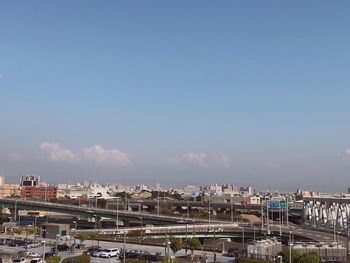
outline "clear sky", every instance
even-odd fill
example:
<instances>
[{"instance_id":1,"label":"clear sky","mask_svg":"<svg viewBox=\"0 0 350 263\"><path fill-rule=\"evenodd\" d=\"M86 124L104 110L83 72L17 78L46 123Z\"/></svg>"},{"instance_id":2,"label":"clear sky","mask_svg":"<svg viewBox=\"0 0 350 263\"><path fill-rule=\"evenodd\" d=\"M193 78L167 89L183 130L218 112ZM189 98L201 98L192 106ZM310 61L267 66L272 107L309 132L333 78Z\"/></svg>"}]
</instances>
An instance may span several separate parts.
<instances>
[{"instance_id":1,"label":"clear sky","mask_svg":"<svg viewBox=\"0 0 350 263\"><path fill-rule=\"evenodd\" d=\"M142 183L180 186L188 184L221 183L251 184L259 189L273 189L294 190L298 187L326 191L345 191L350 184L350 3L346 1L126 1L12 1L0 1L0 172L7 182L18 182L19 176L28 173L38 174L50 183L85 180L131 184Z\"/></svg>"}]
</instances>

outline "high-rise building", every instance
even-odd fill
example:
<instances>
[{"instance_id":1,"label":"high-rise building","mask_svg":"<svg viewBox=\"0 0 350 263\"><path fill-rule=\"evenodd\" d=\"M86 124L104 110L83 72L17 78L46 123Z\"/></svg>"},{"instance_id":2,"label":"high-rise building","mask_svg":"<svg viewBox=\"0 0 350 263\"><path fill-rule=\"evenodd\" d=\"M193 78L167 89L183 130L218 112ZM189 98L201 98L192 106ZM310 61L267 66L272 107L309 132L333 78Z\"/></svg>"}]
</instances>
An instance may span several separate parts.
<instances>
[{"instance_id":1,"label":"high-rise building","mask_svg":"<svg viewBox=\"0 0 350 263\"><path fill-rule=\"evenodd\" d=\"M26 186L39 186L40 182L40 178L39 176L31 175L24 175L26 176L22 176L20 180L20 185L21 187Z\"/></svg>"}]
</instances>

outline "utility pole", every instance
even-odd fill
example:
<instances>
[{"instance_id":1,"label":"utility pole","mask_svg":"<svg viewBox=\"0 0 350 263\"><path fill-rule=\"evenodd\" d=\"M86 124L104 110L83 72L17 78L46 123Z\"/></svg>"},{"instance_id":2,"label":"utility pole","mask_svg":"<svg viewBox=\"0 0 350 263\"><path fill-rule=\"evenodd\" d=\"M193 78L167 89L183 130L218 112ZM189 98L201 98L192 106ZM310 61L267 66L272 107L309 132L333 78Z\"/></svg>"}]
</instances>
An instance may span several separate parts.
<instances>
[{"instance_id":1,"label":"utility pole","mask_svg":"<svg viewBox=\"0 0 350 263\"><path fill-rule=\"evenodd\" d=\"M159 217L160 209L160 204L159 200L160 196L159 198L160 193L158 189L158 193L157 191L158 195L157 202L157 214Z\"/></svg>"}]
</instances>

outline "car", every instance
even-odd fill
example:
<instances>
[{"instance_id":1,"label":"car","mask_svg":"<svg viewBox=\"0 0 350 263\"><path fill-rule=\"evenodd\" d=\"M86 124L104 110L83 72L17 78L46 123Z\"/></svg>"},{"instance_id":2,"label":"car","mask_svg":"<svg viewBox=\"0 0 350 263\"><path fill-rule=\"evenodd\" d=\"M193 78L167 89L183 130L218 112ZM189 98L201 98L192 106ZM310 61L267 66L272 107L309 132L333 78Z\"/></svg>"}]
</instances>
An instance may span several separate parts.
<instances>
[{"instance_id":1,"label":"car","mask_svg":"<svg viewBox=\"0 0 350 263\"><path fill-rule=\"evenodd\" d=\"M26 245L26 241L18 239L14 239L16 240L12 240L7 243L8 246L13 247L24 246Z\"/></svg>"},{"instance_id":2,"label":"car","mask_svg":"<svg viewBox=\"0 0 350 263\"><path fill-rule=\"evenodd\" d=\"M43 258L38 257L36 258L31 259L29 263L44 263L46 262L41 259Z\"/></svg>"},{"instance_id":3,"label":"car","mask_svg":"<svg viewBox=\"0 0 350 263\"><path fill-rule=\"evenodd\" d=\"M119 256L120 254L120 252L118 248L113 248L109 249L104 249L100 255L100 257L106 258L115 257Z\"/></svg>"},{"instance_id":4,"label":"car","mask_svg":"<svg viewBox=\"0 0 350 263\"><path fill-rule=\"evenodd\" d=\"M57 255L55 253L51 251L52 252L47 252L44 254L44 258L47 259L49 257Z\"/></svg>"},{"instance_id":5,"label":"car","mask_svg":"<svg viewBox=\"0 0 350 263\"><path fill-rule=\"evenodd\" d=\"M66 244L58 244L57 246L57 250L58 252L65 251L69 251L69 246ZM54 247L50 250L53 252L56 252L56 247Z\"/></svg>"},{"instance_id":6,"label":"car","mask_svg":"<svg viewBox=\"0 0 350 263\"><path fill-rule=\"evenodd\" d=\"M94 257L99 257L103 251L104 250L100 248L98 249L97 249L90 253L91 256Z\"/></svg>"},{"instance_id":7,"label":"car","mask_svg":"<svg viewBox=\"0 0 350 263\"><path fill-rule=\"evenodd\" d=\"M40 257L40 254L36 253L37 252L28 251L24 253L24 257L28 257L35 258Z\"/></svg>"},{"instance_id":8,"label":"car","mask_svg":"<svg viewBox=\"0 0 350 263\"><path fill-rule=\"evenodd\" d=\"M26 263L27 261L25 257L18 257L16 258L11 262L16 263Z\"/></svg>"},{"instance_id":9,"label":"car","mask_svg":"<svg viewBox=\"0 0 350 263\"><path fill-rule=\"evenodd\" d=\"M86 248L88 249L84 251L83 254L84 255L90 255L94 252L98 250L101 250L101 247L99 246L92 246L88 248Z\"/></svg>"},{"instance_id":10,"label":"car","mask_svg":"<svg viewBox=\"0 0 350 263\"><path fill-rule=\"evenodd\" d=\"M34 243L30 243L24 246L24 247L28 249L31 248L36 248L42 245L41 244L40 242L32 242Z\"/></svg>"}]
</instances>

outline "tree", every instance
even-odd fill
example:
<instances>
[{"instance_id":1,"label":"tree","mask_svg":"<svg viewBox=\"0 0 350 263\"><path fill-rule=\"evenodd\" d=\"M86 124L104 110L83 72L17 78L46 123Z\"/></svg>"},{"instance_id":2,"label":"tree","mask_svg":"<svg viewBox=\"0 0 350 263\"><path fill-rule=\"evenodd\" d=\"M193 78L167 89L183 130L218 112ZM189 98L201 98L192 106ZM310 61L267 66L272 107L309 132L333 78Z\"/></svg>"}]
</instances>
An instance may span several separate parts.
<instances>
[{"instance_id":1,"label":"tree","mask_svg":"<svg viewBox=\"0 0 350 263\"><path fill-rule=\"evenodd\" d=\"M15 228L12 230L14 234L16 234L20 235L22 233L22 229L20 228Z\"/></svg>"},{"instance_id":2,"label":"tree","mask_svg":"<svg viewBox=\"0 0 350 263\"><path fill-rule=\"evenodd\" d=\"M25 230L28 235L34 234L36 232L36 228L31 226L27 226Z\"/></svg>"},{"instance_id":3,"label":"tree","mask_svg":"<svg viewBox=\"0 0 350 263\"><path fill-rule=\"evenodd\" d=\"M170 247L174 254L177 254L175 253L182 249L182 240L178 238L171 238L170 240L171 244L170 242Z\"/></svg>"},{"instance_id":4,"label":"tree","mask_svg":"<svg viewBox=\"0 0 350 263\"><path fill-rule=\"evenodd\" d=\"M301 254L297 251L293 249L291 251L291 255L292 263L300 263L298 262L300 255ZM289 248L287 248L283 250L281 254L283 261L284 262L289 262Z\"/></svg>"},{"instance_id":5,"label":"tree","mask_svg":"<svg viewBox=\"0 0 350 263\"><path fill-rule=\"evenodd\" d=\"M188 247L191 251L192 257L193 255L194 250L196 250L200 248L201 244L198 238L194 237L190 238L187 241Z\"/></svg>"},{"instance_id":6,"label":"tree","mask_svg":"<svg viewBox=\"0 0 350 263\"><path fill-rule=\"evenodd\" d=\"M84 233L79 233L78 238L80 242L80 244L83 244L84 241L88 239L88 237L87 233L82 232Z\"/></svg>"},{"instance_id":7,"label":"tree","mask_svg":"<svg viewBox=\"0 0 350 263\"><path fill-rule=\"evenodd\" d=\"M99 234L96 232L92 232L90 235L90 237L92 241L92 245L93 245L93 241L96 240L100 239L99 238Z\"/></svg>"},{"instance_id":8,"label":"tree","mask_svg":"<svg viewBox=\"0 0 350 263\"><path fill-rule=\"evenodd\" d=\"M314 252L310 252L305 254L304 254L299 257L298 262L301 263L319 263L320 259L318 254Z\"/></svg>"}]
</instances>

